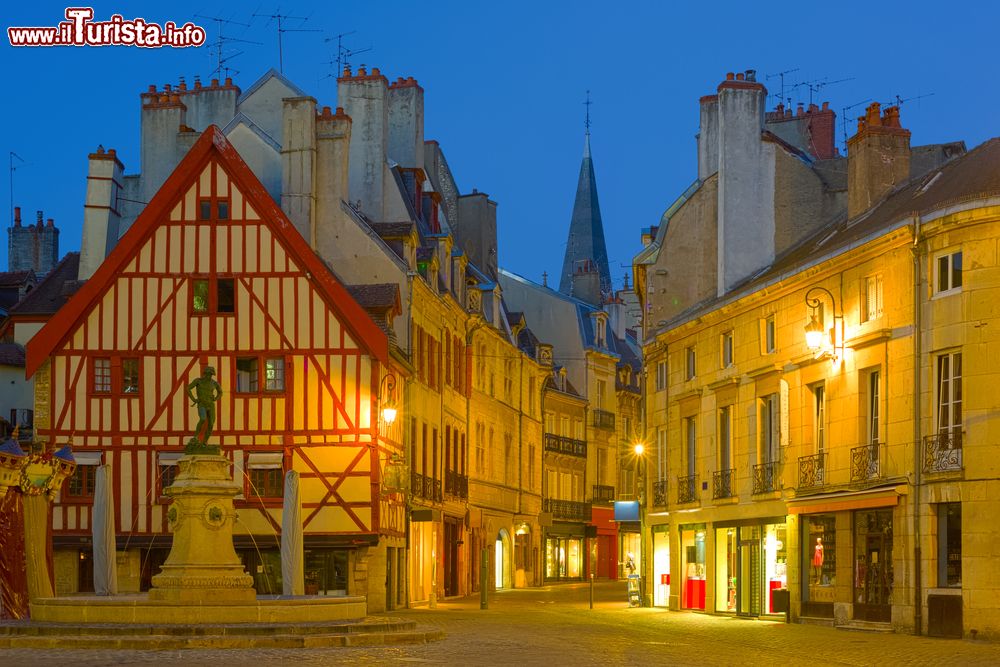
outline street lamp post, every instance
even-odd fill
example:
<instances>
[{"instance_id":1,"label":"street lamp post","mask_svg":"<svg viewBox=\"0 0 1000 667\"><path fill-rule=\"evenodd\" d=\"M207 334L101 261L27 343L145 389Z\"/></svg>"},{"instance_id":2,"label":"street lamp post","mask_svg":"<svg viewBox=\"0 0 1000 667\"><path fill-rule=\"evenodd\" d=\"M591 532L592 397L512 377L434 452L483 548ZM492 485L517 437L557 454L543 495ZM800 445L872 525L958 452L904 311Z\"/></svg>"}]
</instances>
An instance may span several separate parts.
<instances>
[{"instance_id":1,"label":"street lamp post","mask_svg":"<svg viewBox=\"0 0 1000 667\"><path fill-rule=\"evenodd\" d=\"M838 315L835 297L830 290L820 286L814 286L808 290L805 296L805 303L810 310L808 323L805 328L805 335L807 347L818 354L817 358L828 356L832 357L835 362L841 359L843 350L842 343L838 345L837 322L843 327L843 313ZM834 327L828 330L826 329L825 318L821 310L823 303L822 296L824 295L829 299L834 319Z\"/></svg>"},{"instance_id":2,"label":"street lamp post","mask_svg":"<svg viewBox=\"0 0 1000 667\"><path fill-rule=\"evenodd\" d=\"M646 560L647 551L645 547L645 514L644 510L645 498L645 446L643 442L638 442L632 447L637 460L636 464L638 481L639 486L637 496L639 519L639 554L640 576L640 593L642 606L650 606L646 598L646 573L647 569Z\"/></svg>"}]
</instances>

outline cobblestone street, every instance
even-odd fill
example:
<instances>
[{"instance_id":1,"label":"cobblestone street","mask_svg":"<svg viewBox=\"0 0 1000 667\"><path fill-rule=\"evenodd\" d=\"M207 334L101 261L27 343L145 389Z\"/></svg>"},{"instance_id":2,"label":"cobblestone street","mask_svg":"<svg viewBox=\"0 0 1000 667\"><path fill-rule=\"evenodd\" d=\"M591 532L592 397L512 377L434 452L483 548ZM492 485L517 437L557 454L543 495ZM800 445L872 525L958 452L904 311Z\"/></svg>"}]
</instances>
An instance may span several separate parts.
<instances>
[{"instance_id":1,"label":"cobblestone street","mask_svg":"<svg viewBox=\"0 0 1000 667\"><path fill-rule=\"evenodd\" d=\"M479 610L478 597L439 603L436 609L399 610L390 615L414 619L421 624L437 626L447 633L444 640L424 645L303 650L69 651L47 650L11 650L0 653L1 665L191 665L206 666L264 664L338 665L343 664L386 665L433 664L462 665L516 664L523 665L642 665L685 664L712 665L943 665L1000 665L1000 645L982 641L929 639L903 635L858 633L823 627L740 619L696 613L673 613L658 609L627 609L623 583L597 584L595 609L589 610L587 586L578 584L504 592L491 596L489 610Z\"/></svg>"}]
</instances>

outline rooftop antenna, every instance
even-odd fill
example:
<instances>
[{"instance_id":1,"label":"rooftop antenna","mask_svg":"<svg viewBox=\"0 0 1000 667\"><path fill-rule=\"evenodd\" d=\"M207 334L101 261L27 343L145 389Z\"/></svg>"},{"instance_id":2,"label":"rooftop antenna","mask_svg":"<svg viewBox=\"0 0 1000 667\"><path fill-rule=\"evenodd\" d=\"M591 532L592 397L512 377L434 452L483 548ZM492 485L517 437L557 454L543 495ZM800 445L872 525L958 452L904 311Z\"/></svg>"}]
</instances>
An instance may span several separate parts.
<instances>
[{"instance_id":1,"label":"rooftop antenna","mask_svg":"<svg viewBox=\"0 0 1000 667\"><path fill-rule=\"evenodd\" d=\"M334 61L331 61L325 64L337 64L337 70L334 76L340 76L343 71L350 66L350 58L355 55L362 53L371 51L373 47L369 46L362 49L350 49L343 44L343 38L356 33L355 29L347 32L339 34L334 37L329 37L324 39L325 42L332 42L336 38L337 46L337 55Z\"/></svg>"},{"instance_id":2,"label":"rooftop antenna","mask_svg":"<svg viewBox=\"0 0 1000 667\"><path fill-rule=\"evenodd\" d=\"M798 71L799 71L799 67L776 73L766 75L765 79L769 80L773 78L778 77L780 81L780 93L777 95L779 103L784 99L785 79L785 75ZM789 105L791 104L789 99Z\"/></svg>"},{"instance_id":3,"label":"rooftop antenna","mask_svg":"<svg viewBox=\"0 0 1000 667\"><path fill-rule=\"evenodd\" d=\"M884 104L888 105L892 105L899 106L907 102L921 99L935 95L934 91L929 93L913 96L906 98L902 98L898 94L894 96L895 100L894 102L888 102Z\"/></svg>"},{"instance_id":4,"label":"rooftop antenna","mask_svg":"<svg viewBox=\"0 0 1000 667\"><path fill-rule=\"evenodd\" d=\"M842 108L842 120L844 147L845 155L847 152L848 130L848 112L852 109L866 104L870 102L872 98L866 98L866 99Z\"/></svg>"},{"instance_id":5,"label":"rooftop antenna","mask_svg":"<svg viewBox=\"0 0 1000 667\"><path fill-rule=\"evenodd\" d=\"M15 165L15 157L21 164L26 164L26 161L13 151L9 152L10 203L11 226L14 226L14 173L17 167Z\"/></svg>"},{"instance_id":6,"label":"rooftop antenna","mask_svg":"<svg viewBox=\"0 0 1000 667\"><path fill-rule=\"evenodd\" d=\"M286 32L321 32L321 29L297 28L288 28L283 25L284 21L289 20L305 22L311 17L305 17L282 14L277 9L273 15L253 13L254 17L260 16L268 18L268 22L275 21L277 26L279 61L279 72L283 73L283 50L282 35Z\"/></svg>"},{"instance_id":7,"label":"rooftop antenna","mask_svg":"<svg viewBox=\"0 0 1000 667\"><path fill-rule=\"evenodd\" d=\"M220 77L229 77L231 69L225 65L231 59L243 54L242 50L224 57L225 44L233 42L260 45L261 42L232 37L228 37L223 34L224 24L230 24L249 28L250 24L218 17L196 14L196 17L213 21L217 24L218 34L210 49L216 60L216 66L211 75L216 75Z\"/></svg>"},{"instance_id":8,"label":"rooftop antenna","mask_svg":"<svg viewBox=\"0 0 1000 667\"><path fill-rule=\"evenodd\" d=\"M854 77L844 78L833 81L827 81L827 76L822 79L810 82L803 82L799 85L806 85L809 89L809 101L810 107L813 103L813 94L826 86L853 80L856 78Z\"/></svg>"}]
</instances>

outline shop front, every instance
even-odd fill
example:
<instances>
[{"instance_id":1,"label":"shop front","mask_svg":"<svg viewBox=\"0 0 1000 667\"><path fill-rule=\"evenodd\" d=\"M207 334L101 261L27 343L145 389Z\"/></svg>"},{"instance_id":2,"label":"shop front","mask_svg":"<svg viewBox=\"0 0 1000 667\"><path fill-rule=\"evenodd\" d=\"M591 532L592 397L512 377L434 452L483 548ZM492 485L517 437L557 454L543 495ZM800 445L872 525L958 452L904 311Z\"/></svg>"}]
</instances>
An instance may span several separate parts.
<instances>
[{"instance_id":1,"label":"shop front","mask_svg":"<svg viewBox=\"0 0 1000 667\"><path fill-rule=\"evenodd\" d=\"M582 580L584 576L585 533L583 524L573 524L563 525L556 523L547 530L545 541L545 579L549 581L572 580Z\"/></svg>"},{"instance_id":2,"label":"shop front","mask_svg":"<svg viewBox=\"0 0 1000 667\"><path fill-rule=\"evenodd\" d=\"M893 540L893 511L889 509L854 511L854 619L887 623L891 622L891 598L894 578L892 554Z\"/></svg>"},{"instance_id":3,"label":"shop front","mask_svg":"<svg viewBox=\"0 0 1000 667\"><path fill-rule=\"evenodd\" d=\"M680 526L681 568L683 579L681 583L682 588L680 605L682 609L704 610L706 606L706 546L705 541L707 529L705 523Z\"/></svg>"},{"instance_id":4,"label":"shop front","mask_svg":"<svg viewBox=\"0 0 1000 667\"><path fill-rule=\"evenodd\" d=\"M801 586L802 600L801 615L806 617L833 618L837 587L837 535L835 514L812 514L801 516L802 545L801 554Z\"/></svg>"},{"instance_id":5,"label":"shop front","mask_svg":"<svg viewBox=\"0 0 1000 667\"><path fill-rule=\"evenodd\" d=\"M714 571L715 611L753 617L778 613L776 608L774 590L787 589L787 525L783 516L774 518L735 522L729 524L715 523L715 566Z\"/></svg>"},{"instance_id":6,"label":"shop front","mask_svg":"<svg viewBox=\"0 0 1000 667\"><path fill-rule=\"evenodd\" d=\"M669 525L654 525L652 529L653 586L653 605L659 607L668 607L670 603L670 559L669 536Z\"/></svg>"}]
</instances>

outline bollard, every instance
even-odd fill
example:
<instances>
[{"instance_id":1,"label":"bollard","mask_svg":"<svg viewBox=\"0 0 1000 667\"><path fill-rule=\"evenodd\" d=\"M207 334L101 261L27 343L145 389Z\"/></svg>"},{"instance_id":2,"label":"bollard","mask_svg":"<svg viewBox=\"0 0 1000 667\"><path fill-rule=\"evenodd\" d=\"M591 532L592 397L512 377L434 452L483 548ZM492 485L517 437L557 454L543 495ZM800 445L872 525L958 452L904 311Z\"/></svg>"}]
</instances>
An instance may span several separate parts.
<instances>
[{"instance_id":1,"label":"bollard","mask_svg":"<svg viewBox=\"0 0 1000 667\"><path fill-rule=\"evenodd\" d=\"M592 609L594 608L594 573L590 571L589 603L589 608Z\"/></svg>"},{"instance_id":2,"label":"bollard","mask_svg":"<svg viewBox=\"0 0 1000 667\"><path fill-rule=\"evenodd\" d=\"M480 579L480 610L488 610L489 554L489 548L484 548L481 552Z\"/></svg>"}]
</instances>

